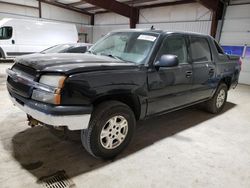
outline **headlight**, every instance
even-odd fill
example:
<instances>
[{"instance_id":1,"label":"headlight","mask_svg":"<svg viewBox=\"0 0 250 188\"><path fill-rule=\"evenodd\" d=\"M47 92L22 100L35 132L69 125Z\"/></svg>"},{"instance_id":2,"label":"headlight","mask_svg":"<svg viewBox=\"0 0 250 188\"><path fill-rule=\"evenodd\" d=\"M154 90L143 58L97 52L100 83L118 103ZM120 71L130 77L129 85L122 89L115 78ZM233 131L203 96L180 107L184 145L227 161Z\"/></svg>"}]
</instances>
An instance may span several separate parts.
<instances>
[{"instance_id":1,"label":"headlight","mask_svg":"<svg viewBox=\"0 0 250 188\"><path fill-rule=\"evenodd\" d=\"M32 95L32 99L43 102L47 103L56 104L60 104L61 100L61 96L60 92L66 78L65 76L57 75L44 75L40 77L39 83L45 84L49 86L55 87L55 92L49 92L42 89L34 89Z\"/></svg>"},{"instance_id":2,"label":"headlight","mask_svg":"<svg viewBox=\"0 0 250 188\"><path fill-rule=\"evenodd\" d=\"M57 75L42 75L39 81L41 83L51 86L59 88L62 88L63 86L64 81L66 77L65 76Z\"/></svg>"}]
</instances>

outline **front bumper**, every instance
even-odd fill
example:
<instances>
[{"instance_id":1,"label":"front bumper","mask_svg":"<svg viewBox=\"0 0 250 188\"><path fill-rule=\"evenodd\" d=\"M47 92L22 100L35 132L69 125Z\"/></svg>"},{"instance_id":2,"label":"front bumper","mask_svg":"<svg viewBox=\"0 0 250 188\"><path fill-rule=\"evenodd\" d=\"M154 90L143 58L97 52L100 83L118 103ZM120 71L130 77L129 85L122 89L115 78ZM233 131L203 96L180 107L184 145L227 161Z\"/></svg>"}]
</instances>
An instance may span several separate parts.
<instances>
[{"instance_id":1,"label":"front bumper","mask_svg":"<svg viewBox=\"0 0 250 188\"><path fill-rule=\"evenodd\" d=\"M10 98L14 105L15 105L25 112L27 114L39 122L44 124L53 126L57 127L62 126L67 126L69 130L76 130L87 129L90 119L91 116L90 111L92 109L85 109L87 111L83 113L85 114L78 114L74 115L73 113L77 111L77 109L81 110L79 109L82 107L63 107L57 106L56 109L55 109L51 111L52 107L49 109L46 105L42 105L37 102L33 101L33 104L29 104L19 100L14 97L13 98L10 94ZM31 106L35 105L36 109L31 107ZM46 107L48 110L47 114L46 111ZM84 111L84 109L80 109L83 111Z\"/></svg>"},{"instance_id":2,"label":"front bumper","mask_svg":"<svg viewBox=\"0 0 250 188\"><path fill-rule=\"evenodd\" d=\"M21 91L14 87L7 81L7 88L9 92L11 101L27 114L40 123L57 127L60 126L67 126L71 130L76 130L87 129L90 119L92 111L92 106L61 106L40 102L29 98L29 96L25 93L19 92ZM36 82L28 77L25 76L17 72L13 71L9 69L7 71L9 77L15 81L15 82L24 84L24 86L30 86L30 90L34 89L34 88L42 90L48 92L55 93L56 88L43 84Z\"/></svg>"}]
</instances>

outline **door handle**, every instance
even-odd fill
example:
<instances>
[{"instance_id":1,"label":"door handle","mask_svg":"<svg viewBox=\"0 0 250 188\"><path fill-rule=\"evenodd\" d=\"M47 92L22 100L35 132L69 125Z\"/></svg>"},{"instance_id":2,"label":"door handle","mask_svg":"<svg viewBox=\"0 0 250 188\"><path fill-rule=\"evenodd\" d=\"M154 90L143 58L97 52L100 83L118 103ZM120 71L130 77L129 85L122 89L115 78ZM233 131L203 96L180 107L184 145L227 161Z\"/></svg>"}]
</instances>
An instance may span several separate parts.
<instances>
[{"instance_id":1,"label":"door handle","mask_svg":"<svg viewBox=\"0 0 250 188\"><path fill-rule=\"evenodd\" d=\"M15 40L12 40L12 44L15 44Z\"/></svg>"},{"instance_id":2,"label":"door handle","mask_svg":"<svg viewBox=\"0 0 250 188\"><path fill-rule=\"evenodd\" d=\"M186 71L186 77L188 78L192 76L192 71Z\"/></svg>"},{"instance_id":3,"label":"door handle","mask_svg":"<svg viewBox=\"0 0 250 188\"><path fill-rule=\"evenodd\" d=\"M213 75L215 70L212 68L210 68L209 71L209 75Z\"/></svg>"}]
</instances>

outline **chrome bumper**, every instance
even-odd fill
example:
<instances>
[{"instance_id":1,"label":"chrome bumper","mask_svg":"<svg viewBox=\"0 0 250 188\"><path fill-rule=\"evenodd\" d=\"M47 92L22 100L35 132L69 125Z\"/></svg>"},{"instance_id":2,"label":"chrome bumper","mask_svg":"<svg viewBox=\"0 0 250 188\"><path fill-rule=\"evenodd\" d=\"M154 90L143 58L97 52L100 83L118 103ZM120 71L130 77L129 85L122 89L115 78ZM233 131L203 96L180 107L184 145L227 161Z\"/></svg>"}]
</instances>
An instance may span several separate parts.
<instances>
[{"instance_id":1,"label":"chrome bumper","mask_svg":"<svg viewBox=\"0 0 250 188\"><path fill-rule=\"evenodd\" d=\"M17 106L27 114L29 115L40 122L44 123L45 124L57 127L60 126L67 126L69 130L76 130L87 129L90 120L91 114L73 115L55 115L47 114L31 108L25 105L26 104L22 105L16 101L16 99L11 96L10 97L10 98L13 103L13 104Z\"/></svg>"}]
</instances>

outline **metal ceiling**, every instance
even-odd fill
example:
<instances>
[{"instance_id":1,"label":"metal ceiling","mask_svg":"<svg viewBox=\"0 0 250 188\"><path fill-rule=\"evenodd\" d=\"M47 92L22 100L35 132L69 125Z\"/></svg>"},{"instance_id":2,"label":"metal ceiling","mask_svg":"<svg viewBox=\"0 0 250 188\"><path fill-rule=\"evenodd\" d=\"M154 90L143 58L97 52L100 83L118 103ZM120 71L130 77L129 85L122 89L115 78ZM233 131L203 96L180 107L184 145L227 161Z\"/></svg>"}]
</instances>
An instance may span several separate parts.
<instances>
[{"instance_id":1,"label":"metal ceiling","mask_svg":"<svg viewBox=\"0 0 250 188\"><path fill-rule=\"evenodd\" d=\"M65 6L69 7L67 8L72 8L81 10L88 13L93 14L105 12L109 11L99 6L94 5L90 3L88 3L92 1L74 0L45 0L40 2L46 2L60 5ZM159 6L163 6L169 4L169 5L174 4L179 4L183 3L195 2L195 0L191 1L192 0L118 0L116 1L127 5L131 7L142 8L149 6L154 6L152 7ZM99 1L104 3L106 1Z\"/></svg>"}]
</instances>

